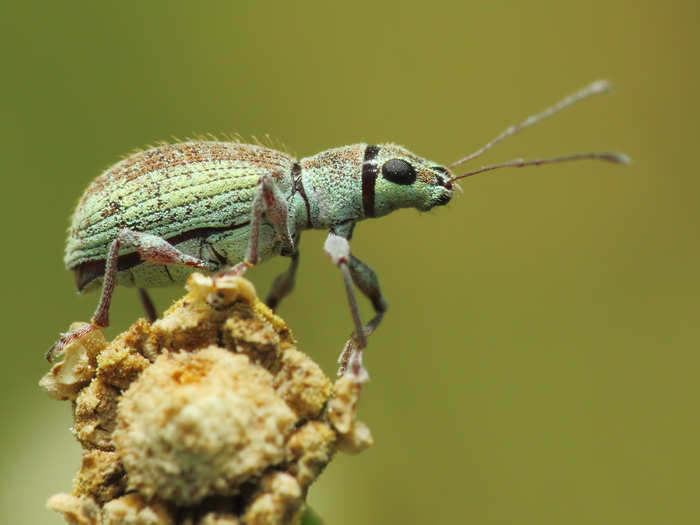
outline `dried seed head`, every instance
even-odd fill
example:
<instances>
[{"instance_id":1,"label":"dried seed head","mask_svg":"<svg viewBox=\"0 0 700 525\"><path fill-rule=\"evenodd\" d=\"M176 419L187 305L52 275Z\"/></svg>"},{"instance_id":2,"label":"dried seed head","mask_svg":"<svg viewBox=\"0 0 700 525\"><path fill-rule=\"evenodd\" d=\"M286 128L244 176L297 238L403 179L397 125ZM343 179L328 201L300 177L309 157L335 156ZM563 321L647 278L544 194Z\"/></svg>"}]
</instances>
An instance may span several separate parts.
<instances>
[{"instance_id":1,"label":"dried seed head","mask_svg":"<svg viewBox=\"0 0 700 525\"><path fill-rule=\"evenodd\" d=\"M137 490L149 499L155 496L187 505L195 503L210 495L233 494L242 484L270 467L282 462L285 454L285 442L296 420L294 413L274 392L272 375L261 367L252 364L246 356L234 354L222 348L210 347L194 353L163 354L131 386L120 401L114 438L117 452L122 460L129 479L129 488Z\"/></svg>"},{"instance_id":2,"label":"dried seed head","mask_svg":"<svg viewBox=\"0 0 700 525\"><path fill-rule=\"evenodd\" d=\"M344 376L333 385L314 362L297 349L289 327L256 298L251 284L242 278L211 279L195 273L187 283L188 293L151 326L141 319L108 344L97 331L86 334L66 347L63 361L56 364L40 383L54 398L74 400L74 434L84 448L82 465L74 483L72 495L60 494L49 499L49 507L63 514L68 522L89 525L127 523L170 524L183 521L197 525L233 525L241 523L296 523L309 487L338 450L356 452L372 444L368 428L354 419L361 386Z\"/></svg>"}]
</instances>

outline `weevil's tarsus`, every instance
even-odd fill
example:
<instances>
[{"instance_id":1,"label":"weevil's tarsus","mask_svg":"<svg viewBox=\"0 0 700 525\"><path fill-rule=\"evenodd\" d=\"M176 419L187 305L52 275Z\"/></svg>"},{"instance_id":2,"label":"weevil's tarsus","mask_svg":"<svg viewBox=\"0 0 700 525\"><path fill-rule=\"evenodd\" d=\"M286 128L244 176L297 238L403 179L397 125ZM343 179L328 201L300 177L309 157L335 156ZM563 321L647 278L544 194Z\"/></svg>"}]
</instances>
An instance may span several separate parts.
<instances>
[{"instance_id":1,"label":"weevil's tarsus","mask_svg":"<svg viewBox=\"0 0 700 525\"><path fill-rule=\"evenodd\" d=\"M610 152L595 152L593 153L580 153L564 156L551 158L527 160L518 158L505 162L483 167L452 178L450 182L465 178L473 175L506 167L525 167L559 163L572 161L576 161L588 159L601 160L615 163L628 164L631 160L625 155L620 153Z\"/></svg>"},{"instance_id":2,"label":"weevil's tarsus","mask_svg":"<svg viewBox=\"0 0 700 525\"><path fill-rule=\"evenodd\" d=\"M553 105L534 115L530 116L519 124L511 125L500 134L482 147L474 152L452 163L447 167L451 170L479 156L508 137L514 135L523 129L532 126L574 104L591 96L605 92L611 89L611 84L605 80L598 80L570 95Z\"/></svg>"},{"instance_id":3,"label":"weevil's tarsus","mask_svg":"<svg viewBox=\"0 0 700 525\"><path fill-rule=\"evenodd\" d=\"M156 309L153 302L148 293L144 288L139 288L138 291L139 298L145 313L147 321L152 324L158 317Z\"/></svg>"},{"instance_id":4,"label":"weevil's tarsus","mask_svg":"<svg viewBox=\"0 0 700 525\"><path fill-rule=\"evenodd\" d=\"M347 375L352 378L355 383L362 384L368 382L370 378L369 374L363 364L363 354L362 350L358 350L356 340L351 336L346 343L338 359L339 367L337 375L340 377Z\"/></svg>"},{"instance_id":5,"label":"weevil's tarsus","mask_svg":"<svg viewBox=\"0 0 700 525\"><path fill-rule=\"evenodd\" d=\"M368 382L370 378L369 374L362 361L363 355L363 351L358 351L350 353L349 361L346 368L351 372L353 378L357 383L362 384ZM347 372L343 372L342 376Z\"/></svg>"},{"instance_id":6,"label":"weevil's tarsus","mask_svg":"<svg viewBox=\"0 0 700 525\"><path fill-rule=\"evenodd\" d=\"M59 340L49 349L45 355L48 362L52 363L57 356L61 355L67 346L74 341L95 330L101 328L93 323L82 326L76 330L61 334Z\"/></svg>"}]
</instances>

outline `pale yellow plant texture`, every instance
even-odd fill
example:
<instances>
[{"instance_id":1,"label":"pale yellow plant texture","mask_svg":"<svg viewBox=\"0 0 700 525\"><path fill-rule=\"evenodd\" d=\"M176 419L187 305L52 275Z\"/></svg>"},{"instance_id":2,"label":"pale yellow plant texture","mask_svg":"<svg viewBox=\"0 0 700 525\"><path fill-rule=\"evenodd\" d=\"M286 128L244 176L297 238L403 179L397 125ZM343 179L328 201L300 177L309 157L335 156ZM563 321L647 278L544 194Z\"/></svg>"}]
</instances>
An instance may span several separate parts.
<instances>
[{"instance_id":1,"label":"pale yellow plant texture","mask_svg":"<svg viewBox=\"0 0 700 525\"><path fill-rule=\"evenodd\" d=\"M62 359L42 378L40 385L54 398L73 402L73 433L85 451L70 494L56 494L49 499L48 506L63 515L68 523L83 525L141 524L251 524L296 523L303 511L307 490L338 450L356 454L373 443L369 428L355 419L361 386L345 375L332 384L315 363L298 349L288 326L259 300L250 281L236 277L212 278L193 273L186 285L188 293L151 325L141 318L109 344L97 330L68 345Z\"/></svg>"}]
</instances>

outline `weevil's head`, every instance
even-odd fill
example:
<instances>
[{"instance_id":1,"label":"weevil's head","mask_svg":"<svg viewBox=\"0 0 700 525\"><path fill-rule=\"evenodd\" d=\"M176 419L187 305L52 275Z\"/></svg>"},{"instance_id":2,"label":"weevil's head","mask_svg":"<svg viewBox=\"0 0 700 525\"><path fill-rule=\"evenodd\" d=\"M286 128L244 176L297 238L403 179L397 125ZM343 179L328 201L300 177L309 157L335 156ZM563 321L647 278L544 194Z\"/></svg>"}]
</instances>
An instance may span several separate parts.
<instances>
[{"instance_id":1,"label":"weevil's head","mask_svg":"<svg viewBox=\"0 0 700 525\"><path fill-rule=\"evenodd\" d=\"M413 207L421 211L427 211L436 206L446 205L451 199L453 194L453 185L450 181L452 176L448 169L440 165L417 156L403 147L393 144L383 144L378 146L369 146L365 154L365 165L370 164L369 168L363 166L363 177L368 170L375 175L374 194L374 216L381 216L399 208Z\"/></svg>"}]
</instances>

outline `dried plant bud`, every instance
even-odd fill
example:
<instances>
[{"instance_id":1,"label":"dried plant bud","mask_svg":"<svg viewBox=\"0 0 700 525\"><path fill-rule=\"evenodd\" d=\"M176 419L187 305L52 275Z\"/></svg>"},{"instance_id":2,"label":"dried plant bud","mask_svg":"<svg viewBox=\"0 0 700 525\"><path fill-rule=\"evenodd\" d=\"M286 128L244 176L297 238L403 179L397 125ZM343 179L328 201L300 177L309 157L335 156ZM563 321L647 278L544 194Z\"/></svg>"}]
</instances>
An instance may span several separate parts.
<instances>
[{"instance_id":1,"label":"dried plant bud","mask_svg":"<svg viewBox=\"0 0 700 525\"><path fill-rule=\"evenodd\" d=\"M331 423L340 434L346 434L351 432L356 413L356 407L361 391L361 384L352 380L349 376L345 375L339 378L336 382L333 389L333 399L330 401L328 409L328 416Z\"/></svg>"},{"instance_id":2,"label":"dried plant bud","mask_svg":"<svg viewBox=\"0 0 700 525\"><path fill-rule=\"evenodd\" d=\"M246 279L223 277L215 279L193 273L187 284L188 293L151 326L141 319L107 345L99 331L91 332L68 344L64 356L40 382L52 397L73 400L74 434L85 450L82 465L75 479L72 495L60 494L49 499L49 507L63 514L68 522L82 525L151 524L229 525L298 522L308 489L338 449L356 453L373 443L368 428L355 420L361 385L344 376L333 385L313 361L297 349L290 329L256 297L252 286Z\"/></svg>"},{"instance_id":3,"label":"dried plant bud","mask_svg":"<svg viewBox=\"0 0 700 525\"><path fill-rule=\"evenodd\" d=\"M123 390L129 387L130 383L157 358L158 354L157 340L150 330L150 326L143 318L133 324L128 330L118 336L97 356L98 370L98 375L107 383Z\"/></svg>"},{"instance_id":4,"label":"dried plant bud","mask_svg":"<svg viewBox=\"0 0 700 525\"><path fill-rule=\"evenodd\" d=\"M300 419L312 419L317 417L330 397L332 389L332 383L323 373L318 365L301 352L295 349L288 349L281 358L281 366L274 379L276 391L296 413Z\"/></svg>"},{"instance_id":5,"label":"dried plant bud","mask_svg":"<svg viewBox=\"0 0 700 525\"><path fill-rule=\"evenodd\" d=\"M132 493L112 500L105 504L103 508L101 525L174 525L175 523L167 506L160 502L154 501L149 502L141 495Z\"/></svg>"},{"instance_id":6,"label":"dried plant bud","mask_svg":"<svg viewBox=\"0 0 700 525\"><path fill-rule=\"evenodd\" d=\"M230 514L225 514L214 512L212 512L205 515L198 523L198 525L239 525L242 523L236 517Z\"/></svg>"},{"instance_id":7,"label":"dried plant bud","mask_svg":"<svg viewBox=\"0 0 700 525\"><path fill-rule=\"evenodd\" d=\"M81 467L76 476L73 483L73 494L81 496L92 496L98 503L103 503L112 499L123 493L125 489L124 469L116 453L96 449L83 452Z\"/></svg>"},{"instance_id":8,"label":"dried plant bud","mask_svg":"<svg viewBox=\"0 0 700 525\"><path fill-rule=\"evenodd\" d=\"M272 472L263 478L260 484L261 490L255 497L243 517L243 522L247 525L265 525L277 523L295 523L299 519L303 503L301 489L295 478L285 472Z\"/></svg>"},{"instance_id":9,"label":"dried plant bud","mask_svg":"<svg viewBox=\"0 0 700 525\"><path fill-rule=\"evenodd\" d=\"M335 451L335 444L337 437L332 428L326 423L318 421L311 421L301 426L290 438L287 446L291 466L290 471L302 487L306 488L312 483L331 459Z\"/></svg>"},{"instance_id":10,"label":"dried plant bud","mask_svg":"<svg viewBox=\"0 0 700 525\"><path fill-rule=\"evenodd\" d=\"M63 515L69 525L99 525L101 522L101 510L98 504L92 498L75 496L68 494L61 493L51 496L47 502L47 507Z\"/></svg>"},{"instance_id":11,"label":"dried plant bud","mask_svg":"<svg viewBox=\"0 0 700 525\"><path fill-rule=\"evenodd\" d=\"M52 397L59 400L74 400L80 391L95 375L97 366L96 357L107 344L101 332L92 331L65 347L62 361L54 366L40 381L40 386ZM71 332L83 327L87 323L74 323L69 327Z\"/></svg>"},{"instance_id":12,"label":"dried plant bud","mask_svg":"<svg viewBox=\"0 0 700 525\"><path fill-rule=\"evenodd\" d=\"M86 449L97 448L105 450L113 450L112 433L116 425L116 419L117 405L120 393L119 389L109 385L97 376L91 383L82 390L76 399L73 412L74 424L71 430L75 436Z\"/></svg>"},{"instance_id":13,"label":"dried plant bud","mask_svg":"<svg viewBox=\"0 0 700 525\"><path fill-rule=\"evenodd\" d=\"M195 503L210 495L234 495L241 484L265 470L282 462L285 452L284 444L296 420L294 413L274 392L271 374L262 368L251 364L247 356L234 354L221 348L210 347L194 353L163 354L135 381L120 401L114 441L129 478L129 486L150 498L155 496L187 505Z\"/></svg>"},{"instance_id":14,"label":"dried plant bud","mask_svg":"<svg viewBox=\"0 0 700 525\"><path fill-rule=\"evenodd\" d=\"M345 434L341 434L338 443L338 450L347 454L357 454L368 448L374 444L374 440L371 434L369 427L364 423L360 421L356 421L349 432Z\"/></svg>"}]
</instances>

